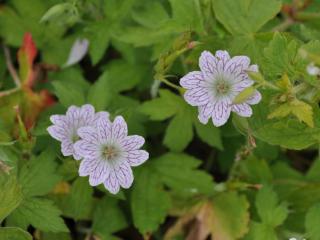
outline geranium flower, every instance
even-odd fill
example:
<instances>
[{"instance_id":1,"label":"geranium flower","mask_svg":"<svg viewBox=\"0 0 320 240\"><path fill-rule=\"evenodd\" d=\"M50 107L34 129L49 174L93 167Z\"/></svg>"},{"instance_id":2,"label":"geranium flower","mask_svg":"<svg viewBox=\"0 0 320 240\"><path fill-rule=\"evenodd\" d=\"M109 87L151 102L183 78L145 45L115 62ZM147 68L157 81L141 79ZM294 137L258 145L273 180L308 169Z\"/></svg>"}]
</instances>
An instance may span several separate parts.
<instances>
[{"instance_id":1,"label":"geranium flower","mask_svg":"<svg viewBox=\"0 0 320 240\"><path fill-rule=\"evenodd\" d=\"M233 104L233 101L238 94L246 88L250 86L254 83L248 76L247 71L258 71L258 65L250 65L250 59L246 56L237 56L230 58L228 51L216 51L215 56L208 51L202 52L199 61L199 66L201 71L194 71L189 73L180 79L180 85L188 90L184 93L184 98L191 106L198 106L199 112L198 117L201 123L206 124L211 117L215 126L221 126L226 123L232 111L243 117L249 117L253 114L250 105L258 103L261 99L261 94L256 90L245 102L238 104Z\"/></svg>"},{"instance_id":2,"label":"geranium flower","mask_svg":"<svg viewBox=\"0 0 320 240\"><path fill-rule=\"evenodd\" d=\"M106 189L115 194L119 191L120 187L129 188L132 184L134 177L130 166L138 166L145 162L149 157L148 152L138 149L143 145L145 141L143 137L136 135L128 136L127 125L123 117L119 116L115 118L114 122L110 122L107 118L99 118L97 122L97 127L83 127L78 130L78 134L81 138L81 140L77 141L74 146L76 153L84 158L80 164L79 173L80 176L89 176L89 182L92 187L103 183Z\"/></svg>"},{"instance_id":3,"label":"geranium flower","mask_svg":"<svg viewBox=\"0 0 320 240\"><path fill-rule=\"evenodd\" d=\"M98 118L102 116L108 119L109 115L107 112L100 112L96 114L93 105L87 104L80 107L72 106L69 107L65 115L53 115L49 118L53 124L46 129L52 137L61 142L61 151L64 156L73 156L75 160L79 160L82 158L74 150L74 144L79 138L77 131L80 127L89 126L94 126Z\"/></svg>"}]
</instances>

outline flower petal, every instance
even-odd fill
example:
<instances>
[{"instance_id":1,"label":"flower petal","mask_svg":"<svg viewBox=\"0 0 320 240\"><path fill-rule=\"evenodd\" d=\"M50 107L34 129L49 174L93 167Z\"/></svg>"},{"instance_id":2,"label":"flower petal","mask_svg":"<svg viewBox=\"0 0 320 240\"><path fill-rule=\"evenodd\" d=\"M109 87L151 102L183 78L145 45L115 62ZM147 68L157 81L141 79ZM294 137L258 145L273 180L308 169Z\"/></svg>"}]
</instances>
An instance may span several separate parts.
<instances>
[{"instance_id":1,"label":"flower petal","mask_svg":"<svg viewBox=\"0 0 320 240\"><path fill-rule=\"evenodd\" d=\"M65 140L67 141L63 141L61 144L61 151L64 157L65 156L69 156L73 155L74 150L73 147L73 143L69 140Z\"/></svg>"},{"instance_id":2,"label":"flower petal","mask_svg":"<svg viewBox=\"0 0 320 240\"><path fill-rule=\"evenodd\" d=\"M217 52L216 50L215 56L217 59L223 61L225 64L229 59L230 61L230 56L228 52L224 50L218 50Z\"/></svg>"},{"instance_id":3,"label":"flower petal","mask_svg":"<svg viewBox=\"0 0 320 240\"><path fill-rule=\"evenodd\" d=\"M239 74L244 73L244 69L245 71L249 66L250 62L250 58L249 58L246 56L235 56L227 62L224 70L231 74L235 75L233 76L238 76Z\"/></svg>"},{"instance_id":4,"label":"flower petal","mask_svg":"<svg viewBox=\"0 0 320 240\"><path fill-rule=\"evenodd\" d=\"M132 184L134 179L132 171L129 164L125 162L124 162L115 169L114 170L119 183L123 188L129 188Z\"/></svg>"},{"instance_id":5,"label":"flower petal","mask_svg":"<svg viewBox=\"0 0 320 240\"><path fill-rule=\"evenodd\" d=\"M111 138L112 128L112 123L108 120L110 119L104 118L98 118L96 124L97 129L97 133L99 137L100 141L103 140L105 140Z\"/></svg>"},{"instance_id":6,"label":"flower petal","mask_svg":"<svg viewBox=\"0 0 320 240\"><path fill-rule=\"evenodd\" d=\"M121 116L117 116L113 122L112 125L112 138L115 139L120 139L125 138L128 134L127 125L123 117Z\"/></svg>"},{"instance_id":7,"label":"flower petal","mask_svg":"<svg viewBox=\"0 0 320 240\"><path fill-rule=\"evenodd\" d=\"M124 138L121 142L121 146L125 151L129 151L138 149L145 143L145 139L143 137L136 135L131 135L133 136L128 136Z\"/></svg>"},{"instance_id":8,"label":"flower petal","mask_svg":"<svg viewBox=\"0 0 320 240\"><path fill-rule=\"evenodd\" d=\"M232 105L232 111L236 113L240 116L245 117L250 117L252 114L252 110L250 106L246 103L244 103L240 104Z\"/></svg>"},{"instance_id":9,"label":"flower petal","mask_svg":"<svg viewBox=\"0 0 320 240\"><path fill-rule=\"evenodd\" d=\"M97 144L89 142L85 140L78 140L74 145L74 151L77 155L87 159L98 158L100 155L99 147Z\"/></svg>"},{"instance_id":10,"label":"flower petal","mask_svg":"<svg viewBox=\"0 0 320 240\"><path fill-rule=\"evenodd\" d=\"M138 166L144 163L149 157L149 153L147 151L143 150L136 150L132 151L129 151L127 156L127 160L131 167L132 166Z\"/></svg>"},{"instance_id":11,"label":"flower petal","mask_svg":"<svg viewBox=\"0 0 320 240\"><path fill-rule=\"evenodd\" d=\"M59 115L58 114L50 116L50 120L53 124L64 128L68 127L69 124L68 123L67 119L65 115Z\"/></svg>"},{"instance_id":12,"label":"flower petal","mask_svg":"<svg viewBox=\"0 0 320 240\"><path fill-rule=\"evenodd\" d=\"M217 65L218 61L214 55L208 51L203 51L199 59L199 66L203 75L204 79L208 80L212 80L217 72Z\"/></svg>"},{"instance_id":13,"label":"flower petal","mask_svg":"<svg viewBox=\"0 0 320 240\"><path fill-rule=\"evenodd\" d=\"M118 193L120 189L120 185L115 173L113 169L112 169L109 174L105 181L104 180L104 185L107 190L111 192L110 193L114 194Z\"/></svg>"},{"instance_id":14,"label":"flower petal","mask_svg":"<svg viewBox=\"0 0 320 240\"><path fill-rule=\"evenodd\" d=\"M77 107L73 105L72 105L67 109L66 116L70 122L71 123L75 123L75 120L76 122L79 118L80 114L80 109Z\"/></svg>"},{"instance_id":15,"label":"flower petal","mask_svg":"<svg viewBox=\"0 0 320 240\"><path fill-rule=\"evenodd\" d=\"M76 152L75 151L74 149L73 151L73 158L76 160L81 160L82 158L83 157Z\"/></svg>"},{"instance_id":16,"label":"flower petal","mask_svg":"<svg viewBox=\"0 0 320 240\"><path fill-rule=\"evenodd\" d=\"M230 100L228 99L220 99L214 103L212 115L212 120L214 125L217 127L224 125L227 121L230 115L231 109L230 104Z\"/></svg>"},{"instance_id":17,"label":"flower petal","mask_svg":"<svg viewBox=\"0 0 320 240\"><path fill-rule=\"evenodd\" d=\"M77 130L77 134L78 134L80 138L84 139L86 142L93 143L95 144L99 142L99 137L97 133L97 131L94 127L88 126L86 127L81 127Z\"/></svg>"},{"instance_id":18,"label":"flower petal","mask_svg":"<svg viewBox=\"0 0 320 240\"><path fill-rule=\"evenodd\" d=\"M109 121L110 121L109 118L110 114L108 112L104 111L99 111L101 112L97 112L94 117L94 125L97 125L97 123L100 118L107 119Z\"/></svg>"},{"instance_id":19,"label":"flower petal","mask_svg":"<svg viewBox=\"0 0 320 240\"><path fill-rule=\"evenodd\" d=\"M90 173L89 178L89 184L92 186L96 186L104 182L109 175L110 171L110 170L106 161L100 160L97 164L95 169Z\"/></svg>"},{"instance_id":20,"label":"flower petal","mask_svg":"<svg viewBox=\"0 0 320 240\"><path fill-rule=\"evenodd\" d=\"M199 71L192 71L194 72L190 72L186 75L180 79L180 84L183 88L187 89L191 89L196 88L200 86L201 86L201 82L205 82L204 81L203 73Z\"/></svg>"},{"instance_id":21,"label":"flower petal","mask_svg":"<svg viewBox=\"0 0 320 240\"><path fill-rule=\"evenodd\" d=\"M96 168L98 163L99 163L100 159L91 159L85 158L81 161L79 169L79 176L87 176L91 174Z\"/></svg>"},{"instance_id":22,"label":"flower petal","mask_svg":"<svg viewBox=\"0 0 320 240\"><path fill-rule=\"evenodd\" d=\"M84 104L86 105L81 106L80 111L80 115L81 119L84 119L87 123L91 123L93 121L95 113L95 110L93 106L89 104Z\"/></svg>"},{"instance_id":23,"label":"flower petal","mask_svg":"<svg viewBox=\"0 0 320 240\"><path fill-rule=\"evenodd\" d=\"M202 87L198 87L193 89L185 91L184 97L185 101L189 103L190 105L195 106L199 106L207 104L210 99L210 94L208 91L208 89Z\"/></svg>"},{"instance_id":24,"label":"flower petal","mask_svg":"<svg viewBox=\"0 0 320 240\"><path fill-rule=\"evenodd\" d=\"M254 105L259 103L261 101L262 97L261 93L258 91L256 89L252 96L251 96L246 100L246 104L247 103L251 105Z\"/></svg>"},{"instance_id":25,"label":"flower petal","mask_svg":"<svg viewBox=\"0 0 320 240\"><path fill-rule=\"evenodd\" d=\"M214 104L213 104L210 102L205 105L201 106L199 106L199 111L198 118L201 123L206 124L207 124L209 119L210 119L212 115L213 109Z\"/></svg>"},{"instance_id":26,"label":"flower petal","mask_svg":"<svg viewBox=\"0 0 320 240\"><path fill-rule=\"evenodd\" d=\"M69 138L68 137L66 130L59 126L51 125L53 126L49 126L47 129L48 132L51 136L52 137L59 141L63 141Z\"/></svg>"}]
</instances>

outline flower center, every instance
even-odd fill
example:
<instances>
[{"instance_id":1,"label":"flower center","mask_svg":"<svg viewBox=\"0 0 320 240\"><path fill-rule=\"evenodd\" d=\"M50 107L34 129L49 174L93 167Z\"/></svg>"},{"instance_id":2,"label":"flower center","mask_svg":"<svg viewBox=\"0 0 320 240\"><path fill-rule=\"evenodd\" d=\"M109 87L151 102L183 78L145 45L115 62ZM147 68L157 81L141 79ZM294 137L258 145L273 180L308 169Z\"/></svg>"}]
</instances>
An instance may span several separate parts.
<instances>
[{"instance_id":1,"label":"flower center","mask_svg":"<svg viewBox=\"0 0 320 240\"><path fill-rule=\"evenodd\" d=\"M103 155L105 156L106 160L112 160L118 157L119 156L119 152L117 148L113 146L106 146L104 150L103 151Z\"/></svg>"},{"instance_id":2,"label":"flower center","mask_svg":"<svg viewBox=\"0 0 320 240\"><path fill-rule=\"evenodd\" d=\"M72 139L72 143L74 143L80 139L78 135L77 134L73 134L72 137L71 141Z\"/></svg>"},{"instance_id":3,"label":"flower center","mask_svg":"<svg viewBox=\"0 0 320 240\"><path fill-rule=\"evenodd\" d=\"M227 85L227 83L223 81L219 81L216 85L216 91L220 94L225 94L229 91L230 87L228 83Z\"/></svg>"}]
</instances>

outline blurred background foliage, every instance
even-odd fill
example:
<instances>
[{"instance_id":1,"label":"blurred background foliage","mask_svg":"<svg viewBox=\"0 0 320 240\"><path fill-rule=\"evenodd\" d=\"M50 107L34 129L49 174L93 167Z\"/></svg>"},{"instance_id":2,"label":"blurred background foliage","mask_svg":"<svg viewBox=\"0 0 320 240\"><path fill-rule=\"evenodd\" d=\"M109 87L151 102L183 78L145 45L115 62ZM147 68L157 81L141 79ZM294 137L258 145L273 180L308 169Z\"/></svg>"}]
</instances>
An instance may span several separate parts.
<instances>
[{"instance_id":1,"label":"blurred background foliage","mask_svg":"<svg viewBox=\"0 0 320 240\"><path fill-rule=\"evenodd\" d=\"M211 238L217 240L270 240L294 238L316 240L320 239L320 161L318 157L320 133L319 100L320 94L319 73L310 75L307 70L309 64L320 67L320 0L84 0L58 1L54 0L0 0L0 183L0 202L0 240L28 240L33 239L54 240L85 239L89 240L130 239L204 240ZM146 147L152 158L143 166L134 170L135 182L132 188L113 196L100 186L93 188L89 186L87 179L78 177L78 163L72 159L62 157L57 143L46 132L51 114L64 113L67 107L86 103L94 105L97 111L106 110L114 115L123 115L128 122L129 133L142 135L147 139ZM198 57L204 49L212 51L226 49L233 55L246 55L259 66L262 75L253 76L261 88L264 101L254 108L254 116L248 120L234 116L223 128L215 128L211 123L203 125L198 122L196 109L186 104L174 85L188 72L198 69ZM268 88L271 83L276 89Z\"/></svg>"}]
</instances>

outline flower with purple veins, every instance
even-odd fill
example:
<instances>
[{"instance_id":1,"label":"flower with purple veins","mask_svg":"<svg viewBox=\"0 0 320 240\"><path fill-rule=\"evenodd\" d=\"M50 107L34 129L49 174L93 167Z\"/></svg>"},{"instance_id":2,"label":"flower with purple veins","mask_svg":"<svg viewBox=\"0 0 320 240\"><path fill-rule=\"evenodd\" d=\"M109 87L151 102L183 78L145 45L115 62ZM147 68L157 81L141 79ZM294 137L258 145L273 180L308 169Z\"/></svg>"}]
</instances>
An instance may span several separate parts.
<instances>
[{"instance_id":1,"label":"flower with purple veins","mask_svg":"<svg viewBox=\"0 0 320 240\"><path fill-rule=\"evenodd\" d=\"M201 71L194 71L189 73L180 79L180 85L186 89L187 89L184 95L184 99L192 106L198 106L199 112L198 117L201 123L206 124L211 117L214 125L218 127L224 125L227 121L232 111L243 117L249 117L253 114L250 105L259 103L261 99L261 95L256 89L253 94L242 103L238 104L234 104L233 101L237 95L245 89L251 86L254 82L248 76L247 71L258 72L258 65L250 65L250 59L246 56L236 56L231 59L228 53L229 52L220 50L216 52L215 56L208 51L203 51L199 59L199 66Z\"/></svg>"},{"instance_id":2,"label":"flower with purple veins","mask_svg":"<svg viewBox=\"0 0 320 240\"><path fill-rule=\"evenodd\" d=\"M123 117L119 116L112 122L105 118L99 118L96 127L83 127L78 130L78 133L82 140L77 141L74 146L75 150L83 159L80 164L79 173L80 176L89 176L89 182L92 187L103 183L106 189L115 194L120 190L120 186L124 188L129 188L132 184L134 177L130 166L138 166L145 162L149 157L148 152L139 149L145 142L143 137L136 135L128 136L127 125Z\"/></svg>"},{"instance_id":3,"label":"flower with purple veins","mask_svg":"<svg viewBox=\"0 0 320 240\"><path fill-rule=\"evenodd\" d=\"M108 118L110 113L104 112L100 112L95 114L94 106L87 104L80 107L72 106L69 107L65 115L51 115L50 120L53 124L46 129L52 137L61 142L61 151L64 156L73 156L75 160L80 160L81 156L77 154L74 150L74 144L79 138L77 131L80 127L89 126L95 125L98 118L104 116L102 117Z\"/></svg>"}]
</instances>

